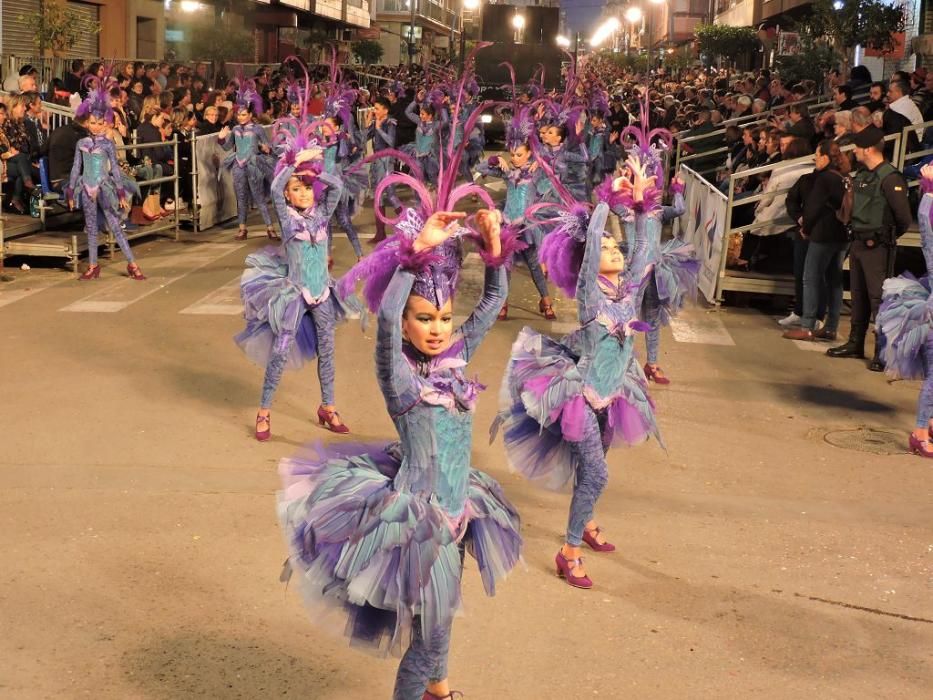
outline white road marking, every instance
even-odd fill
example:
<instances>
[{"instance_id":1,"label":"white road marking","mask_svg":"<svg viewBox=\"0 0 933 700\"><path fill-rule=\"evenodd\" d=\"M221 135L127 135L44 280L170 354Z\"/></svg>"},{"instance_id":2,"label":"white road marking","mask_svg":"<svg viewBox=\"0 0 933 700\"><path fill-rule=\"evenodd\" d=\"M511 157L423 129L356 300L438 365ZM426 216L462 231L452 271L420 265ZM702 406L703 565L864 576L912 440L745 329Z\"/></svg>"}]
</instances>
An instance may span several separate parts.
<instances>
[{"instance_id":1,"label":"white road marking","mask_svg":"<svg viewBox=\"0 0 933 700\"><path fill-rule=\"evenodd\" d=\"M32 284L30 287L10 289L0 289L0 307L8 305L58 284L63 280L45 280Z\"/></svg>"},{"instance_id":2,"label":"white road marking","mask_svg":"<svg viewBox=\"0 0 933 700\"><path fill-rule=\"evenodd\" d=\"M671 320L671 330L674 338L677 342L727 346L734 346L735 343L719 316L715 313L689 312Z\"/></svg>"},{"instance_id":3,"label":"white road marking","mask_svg":"<svg viewBox=\"0 0 933 700\"><path fill-rule=\"evenodd\" d=\"M793 340L793 342L799 349L807 351L825 353L828 348L832 346L830 343L820 342L797 340Z\"/></svg>"},{"instance_id":4,"label":"white road marking","mask_svg":"<svg viewBox=\"0 0 933 700\"><path fill-rule=\"evenodd\" d=\"M201 315L242 315L243 309L240 294L240 276L237 277L179 312L180 314Z\"/></svg>"},{"instance_id":5,"label":"white road marking","mask_svg":"<svg viewBox=\"0 0 933 700\"><path fill-rule=\"evenodd\" d=\"M113 280L86 297L59 310L68 312L115 313L155 293L191 273L243 247L242 243L234 244L214 244L200 246L166 256L141 261L140 265L149 279L143 282L138 282L125 278Z\"/></svg>"}]
</instances>

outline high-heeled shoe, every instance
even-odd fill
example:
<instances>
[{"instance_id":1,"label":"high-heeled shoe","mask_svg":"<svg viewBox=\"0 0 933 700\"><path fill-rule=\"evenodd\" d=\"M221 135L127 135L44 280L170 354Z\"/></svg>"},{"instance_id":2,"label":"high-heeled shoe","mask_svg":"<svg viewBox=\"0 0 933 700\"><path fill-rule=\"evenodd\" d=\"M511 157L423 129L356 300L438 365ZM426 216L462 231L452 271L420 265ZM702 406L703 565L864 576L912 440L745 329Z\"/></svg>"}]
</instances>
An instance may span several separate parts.
<instances>
[{"instance_id":1,"label":"high-heeled shoe","mask_svg":"<svg viewBox=\"0 0 933 700\"><path fill-rule=\"evenodd\" d=\"M161 219L163 217L159 214L151 215L145 212L142 212L143 219L148 222L154 222Z\"/></svg>"},{"instance_id":2,"label":"high-heeled shoe","mask_svg":"<svg viewBox=\"0 0 933 700\"><path fill-rule=\"evenodd\" d=\"M445 696L439 696L426 690L421 700L458 700L464 697L463 693L459 691L453 690Z\"/></svg>"},{"instance_id":3,"label":"high-heeled shoe","mask_svg":"<svg viewBox=\"0 0 933 700\"><path fill-rule=\"evenodd\" d=\"M267 237L271 240L278 240L280 239L279 235L275 232L274 228L270 226L271 227L267 227L266 232Z\"/></svg>"},{"instance_id":4,"label":"high-heeled shoe","mask_svg":"<svg viewBox=\"0 0 933 700\"><path fill-rule=\"evenodd\" d=\"M556 314L551 303L545 303L542 298L539 302L539 310L544 316L548 320L553 321L557 319Z\"/></svg>"},{"instance_id":5,"label":"high-heeled shoe","mask_svg":"<svg viewBox=\"0 0 933 700\"><path fill-rule=\"evenodd\" d=\"M565 579L570 586L583 589L588 589L592 588L593 584L592 580L587 576L578 577L573 575L572 571L574 567L582 567L583 563L582 557L577 559L567 559L559 549L555 559L558 577Z\"/></svg>"},{"instance_id":6,"label":"high-heeled shoe","mask_svg":"<svg viewBox=\"0 0 933 700\"><path fill-rule=\"evenodd\" d=\"M139 267L136 263L129 263L127 266L127 270L128 276L134 280L138 281L142 281L147 279Z\"/></svg>"},{"instance_id":7,"label":"high-heeled shoe","mask_svg":"<svg viewBox=\"0 0 933 700\"><path fill-rule=\"evenodd\" d=\"M933 458L933 445L930 440L921 440L911 433L909 439L909 448L911 453L919 455L925 458Z\"/></svg>"},{"instance_id":8,"label":"high-heeled shoe","mask_svg":"<svg viewBox=\"0 0 933 700\"><path fill-rule=\"evenodd\" d=\"M648 364L644 364L644 372L648 381L653 382L659 385L668 385L671 383L669 378L666 377L660 367Z\"/></svg>"},{"instance_id":9,"label":"high-heeled shoe","mask_svg":"<svg viewBox=\"0 0 933 700\"><path fill-rule=\"evenodd\" d=\"M238 241L246 240L248 235L248 229L240 229L234 239Z\"/></svg>"},{"instance_id":10,"label":"high-heeled shoe","mask_svg":"<svg viewBox=\"0 0 933 700\"><path fill-rule=\"evenodd\" d=\"M345 434L351 431L345 423L336 423L335 419L339 418L339 413L325 408L322 406L318 408L317 415L320 425L325 426L333 432L340 434Z\"/></svg>"},{"instance_id":11,"label":"high-heeled shoe","mask_svg":"<svg viewBox=\"0 0 933 700\"><path fill-rule=\"evenodd\" d=\"M508 303L504 304L497 317L497 320L501 321L508 320Z\"/></svg>"},{"instance_id":12,"label":"high-heeled shoe","mask_svg":"<svg viewBox=\"0 0 933 700\"><path fill-rule=\"evenodd\" d=\"M606 553L616 551L616 546L608 542L600 544L595 537L601 533L601 529L597 527L594 531L585 530L582 539L590 548L597 552L602 552Z\"/></svg>"},{"instance_id":13,"label":"high-heeled shoe","mask_svg":"<svg viewBox=\"0 0 933 700\"><path fill-rule=\"evenodd\" d=\"M271 436L271 415L263 416L257 413L256 420L255 437L257 441L263 442L269 440ZM260 431L259 426L260 422L264 422L268 425L265 430Z\"/></svg>"},{"instance_id":14,"label":"high-heeled shoe","mask_svg":"<svg viewBox=\"0 0 933 700\"><path fill-rule=\"evenodd\" d=\"M86 281L100 278L101 266L98 264L89 267L78 279L82 281Z\"/></svg>"}]
</instances>

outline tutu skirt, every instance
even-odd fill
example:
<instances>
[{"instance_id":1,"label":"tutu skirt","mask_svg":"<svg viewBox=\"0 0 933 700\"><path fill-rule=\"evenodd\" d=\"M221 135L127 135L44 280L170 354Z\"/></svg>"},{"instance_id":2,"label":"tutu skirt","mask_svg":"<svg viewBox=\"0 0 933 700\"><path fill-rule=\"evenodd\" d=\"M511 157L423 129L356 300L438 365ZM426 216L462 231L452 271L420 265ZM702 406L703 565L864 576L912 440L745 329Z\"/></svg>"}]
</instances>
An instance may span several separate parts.
<instances>
[{"instance_id":1,"label":"tutu skirt","mask_svg":"<svg viewBox=\"0 0 933 700\"><path fill-rule=\"evenodd\" d=\"M401 465L398 443L345 445L336 448L316 446L307 454L280 462L283 490L279 493L278 512L289 550L288 568L296 575L305 601L318 620L323 609L337 614L339 621L329 620L328 626L344 630L353 644L381 654L402 652L408 645L412 624L420 624L425 636L437 627L449 625L461 606L462 557L465 551L477 560L486 592L493 596L496 585L520 560L519 517L495 480L476 470L470 470L467 498L462 516L453 519L430 497L395 488L394 478Z\"/></svg>"},{"instance_id":2,"label":"tutu skirt","mask_svg":"<svg viewBox=\"0 0 933 700\"><path fill-rule=\"evenodd\" d=\"M675 238L662 245L660 257L654 268L654 281L657 287L660 310L659 320L664 325L669 325L671 319L677 315L688 299L695 300L700 263L696 258L693 246Z\"/></svg>"},{"instance_id":3,"label":"tutu skirt","mask_svg":"<svg viewBox=\"0 0 933 700\"><path fill-rule=\"evenodd\" d=\"M886 366L886 371L890 376L900 379L923 379L924 373L922 350L928 335L933 328L933 305L929 277L917 279L908 272L898 277L884 280L882 300L876 319L876 326L882 347L881 357Z\"/></svg>"}]
</instances>

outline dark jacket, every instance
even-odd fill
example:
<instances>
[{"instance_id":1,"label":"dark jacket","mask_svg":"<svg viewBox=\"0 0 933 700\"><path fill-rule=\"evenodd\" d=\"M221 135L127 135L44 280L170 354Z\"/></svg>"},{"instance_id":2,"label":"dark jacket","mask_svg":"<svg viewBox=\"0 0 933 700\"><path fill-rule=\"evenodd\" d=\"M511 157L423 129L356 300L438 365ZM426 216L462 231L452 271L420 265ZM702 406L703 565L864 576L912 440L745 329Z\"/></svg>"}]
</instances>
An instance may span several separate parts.
<instances>
[{"instance_id":1,"label":"dark jacket","mask_svg":"<svg viewBox=\"0 0 933 700\"><path fill-rule=\"evenodd\" d=\"M48 140L48 157L49 177L52 182L68 179L76 154L76 147L79 140L89 135L88 131L74 122L69 122L52 131Z\"/></svg>"},{"instance_id":2,"label":"dark jacket","mask_svg":"<svg viewBox=\"0 0 933 700\"><path fill-rule=\"evenodd\" d=\"M174 174L174 149L167 144L162 146L153 148L141 149L138 152L140 158L149 157L153 165L157 164L162 166L162 172L163 176L168 176ZM163 142L162 136L160 130L149 122L140 125L137 131L137 143L141 144L148 143L158 143Z\"/></svg>"},{"instance_id":3,"label":"dark jacket","mask_svg":"<svg viewBox=\"0 0 933 700\"><path fill-rule=\"evenodd\" d=\"M788 195L787 202L788 213L795 220L803 218L802 232L812 242L823 244L843 244L847 242L847 235L845 227L837 218L836 211L841 207L845 191L843 177L835 171L826 169L805 175L801 178Z\"/></svg>"}]
</instances>

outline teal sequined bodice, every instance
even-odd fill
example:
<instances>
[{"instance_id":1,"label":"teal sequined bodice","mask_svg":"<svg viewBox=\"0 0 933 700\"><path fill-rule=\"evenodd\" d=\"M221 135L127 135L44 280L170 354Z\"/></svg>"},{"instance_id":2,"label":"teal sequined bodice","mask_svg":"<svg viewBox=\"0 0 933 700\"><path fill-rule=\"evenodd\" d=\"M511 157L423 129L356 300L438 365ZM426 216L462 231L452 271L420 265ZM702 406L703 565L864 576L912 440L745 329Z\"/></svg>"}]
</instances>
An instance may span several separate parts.
<instances>
[{"instance_id":1,"label":"teal sequined bodice","mask_svg":"<svg viewBox=\"0 0 933 700\"><path fill-rule=\"evenodd\" d=\"M242 164L247 162L255 155L256 149L256 136L249 130L242 128L234 131L235 137L236 160Z\"/></svg>"},{"instance_id":2,"label":"teal sequined bodice","mask_svg":"<svg viewBox=\"0 0 933 700\"><path fill-rule=\"evenodd\" d=\"M323 153L324 159L324 167L326 172L333 173L336 165L338 152L338 145L333 145L326 148Z\"/></svg>"},{"instance_id":3,"label":"teal sequined bodice","mask_svg":"<svg viewBox=\"0 0 933 700\"><path fill-rule=\"evenodd\" d=\"M505 205L503 212L506 222L514 222L522 220L529 201L529 193L533 183L531 180L515 183L510 181L508 187Z\"/></svg>"},{"instance_id":4,"label":"teal sequined bodice","mask_svg":"<svg viewBox=\"0 0 933 700\"><path fill-rule=\"evenodd\" d=\"M425 132L420 126L416 132L416 149L419 156L431 155L434 149L436 138L432 128Z\"/></svg>"},{"instance_id":5,"label":"teal sequined bodice","mask_svg":"<svg viewBox=\"0 0 933 700\"><path fill-rule=\"evenodd\" d=\"M83 168L83 179L86 185L91 186L96 186L101 184L106 174L107 170L108 157L102 148L94 148L82 152Z\"/></svg>"},{"instance_id":6,"label":"teal sequined bodice","mask_svg":"<svg viewBox=\"0 0 933 700\"><path fill-rule=\"evenodd\" d=\"M289 271L292 281L304 288L314 297L321 297L329 285L329 276L327 270L327 246L326 241L316 243L309 241L294 239L287 243Z\"/></svg>"}]
</instances>

